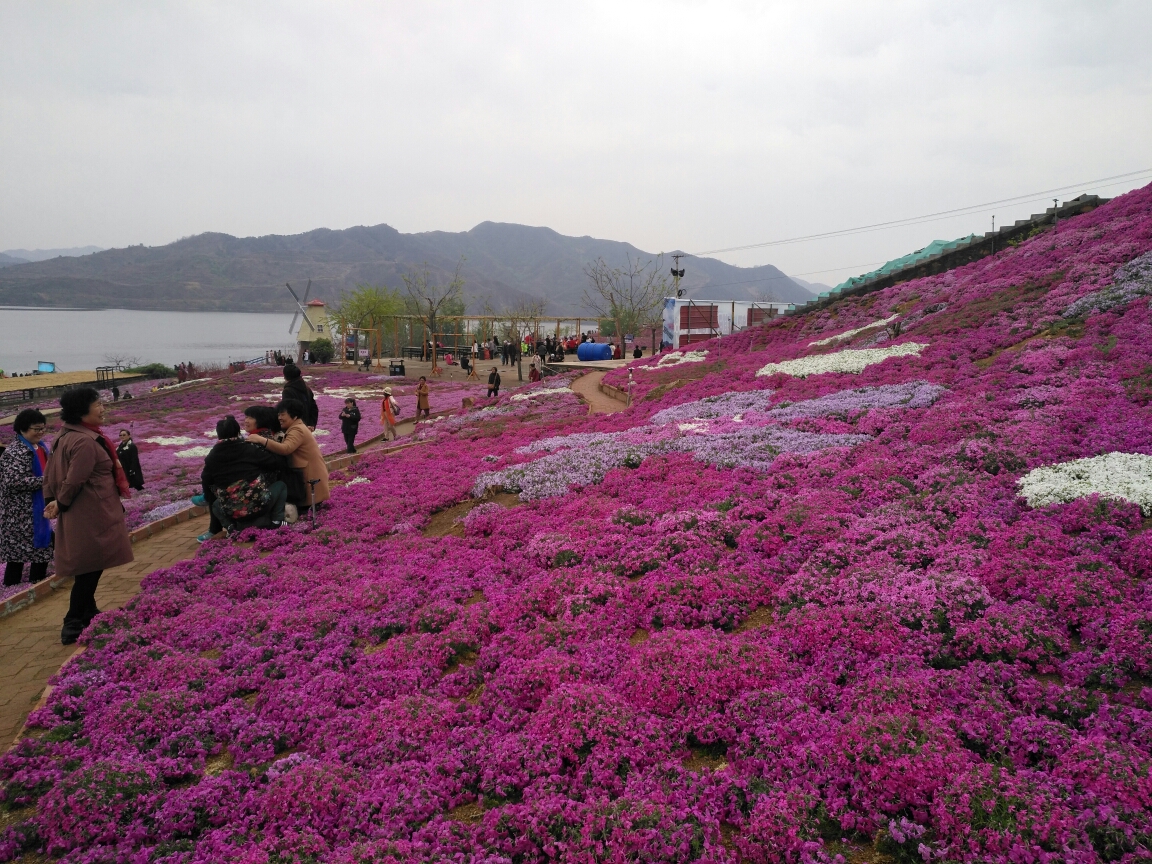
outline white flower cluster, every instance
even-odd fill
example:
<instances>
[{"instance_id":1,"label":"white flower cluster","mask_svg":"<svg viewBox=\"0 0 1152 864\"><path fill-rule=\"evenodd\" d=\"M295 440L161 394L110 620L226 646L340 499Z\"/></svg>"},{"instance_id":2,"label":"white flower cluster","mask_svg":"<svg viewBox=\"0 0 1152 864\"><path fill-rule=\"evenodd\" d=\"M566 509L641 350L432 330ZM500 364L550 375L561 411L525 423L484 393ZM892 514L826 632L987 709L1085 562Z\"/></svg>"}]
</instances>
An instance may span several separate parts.
<instances>
[{"instance_id":1,"label":"white flower cluster","mask_svg":"<svg viewBox=\"0 0 1152 864\"><path fill-rule=\"evenodd\" d=\"M1065 503L1094 494L1108 498L1125 500L1139 505L1145 515L1152 515L1152 456L1117 452L1034 469L1017 481L1021 494L1033 508L1055 503Z\"/></svg>"},{"instance_id":2,"label":"white flower cluster","mask_svg":"<svg viewBox=\"0 0 1152 864\"><path fill-rule=\"evenodd\" d=\"M802 378L812 375L833 372L858 373L865 368L893 357L916 356L928 346L920 343L910 342L884 348L856 349L847 349L831 354L810 356L777 363L769 363L756 372L756 376L766 376L776 374L784 374Z\"/></svg>"},{"instance_id":3,"label":"white flower cluster","mask_svg":"<svg viewBox=\"0 0 1152 864\"><path fill-rule=\"evenodd\" d=\"M207 446L197 446L185 450L177 451L174 455L178 458L202 458L206 456L210 453L212 448Z\"/></svg>"},{"instance_id":4,"label":"white flower cluster","mask_svg":"<svg viewBox=\"0 0 1152 864\"><path fill-rule=\"evenodd\" d=\"M696 350L694 351L674 351L664 355L660 359L655 365L643 365L636 368L642 371L651 371L691 363L703 362L707 356L707 350Z\"/></svg>"},{"instance_id":5,"label":"white flower cluster","mask_svg":"<svg viewBox=\"0 0 1152 864\"><path fill-rule=\"evenodd\" d=\"M866 330L876 327L885 326L897 319L900 315L896 314L889 317L842 333L809 343L809 346L821 346L848 339Z\"/></svg>"},{"instance_id":6,"label":"white flower cluster","mask_svg":"<svg viewBox=\"0 0 1152 864\"><path fill-rule=\"evenodd\" d=\"M145 442L164 446L178 446L192 443L195 439L185 436L157 436L144 439Z\"/></svg>"},{"instance_id":7,"label":"white flower cluster","mask_svg":"<svg viewBox=\"0 0 1152 864\"><path fill-rule=\"evenodd\" d=\"M281 376L258 379L264 383L283 384L287 383L285 378ZM306 381L313 380L314 376L306 375L301 377ZM204 381L209 379L200 379Z\"/></svg>"},{"instance_id":8,"label":"white flower cluster","mask_svg":"<svg viewBox=\"0 0 1152 864\"><path fill-rule=\"evenodd\" d=\"M515 394L511 396L511 401L522 401L535 398L561 394L569 394L573 392L567 387L552 387L554 388L537 389L522 393Z\"/></svg>"}]
</instances>

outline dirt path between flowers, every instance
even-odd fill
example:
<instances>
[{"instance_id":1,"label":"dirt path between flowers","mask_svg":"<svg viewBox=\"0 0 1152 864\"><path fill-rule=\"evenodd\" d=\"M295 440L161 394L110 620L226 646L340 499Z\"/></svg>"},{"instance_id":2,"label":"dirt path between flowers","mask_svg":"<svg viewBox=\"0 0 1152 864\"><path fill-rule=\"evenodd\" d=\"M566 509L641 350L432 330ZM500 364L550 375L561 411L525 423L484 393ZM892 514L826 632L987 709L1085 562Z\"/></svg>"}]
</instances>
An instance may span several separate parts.
<instances>
[{"instance_id":1,"label":"dirt path between flowers","mask_svg":"<svg viewBox=\"0 0 1152 864\"><path fill-rule=\"evenodd\" d=\"M58 589L30 606L0 620L0 753L15 740L28 716L44 696L49 680L78 649L75 645L63 647L60 643L60 628L69 603L70 590ZM134 562L106 571L102 576L97 593L97 602L102 611L120 609L138 593L143 578L154 571L195 556L199 546L196 537L208 529L208 516L204 514L137 543L133 546ZM402 438L395 442L380 442L358 449L362 453L403 443ZM415 425L409 420L400 422L398 432L410 434ZM333 454L338 460L345 454Z\"/></svg>"},{"instance_id":2,"label":"dirt path between flowers","mask_svg":"<svg viewBox=\"0 0 1152 864\"><path fill-rule=\"evenodd\" d=\"M628 407L624 402L604 394L598 387L606 374L606 371L591 371L573 381L570 388L584 399L589 406L589 414L606 413L614 413L624 410Z\"/></svg>"}]
</instances>

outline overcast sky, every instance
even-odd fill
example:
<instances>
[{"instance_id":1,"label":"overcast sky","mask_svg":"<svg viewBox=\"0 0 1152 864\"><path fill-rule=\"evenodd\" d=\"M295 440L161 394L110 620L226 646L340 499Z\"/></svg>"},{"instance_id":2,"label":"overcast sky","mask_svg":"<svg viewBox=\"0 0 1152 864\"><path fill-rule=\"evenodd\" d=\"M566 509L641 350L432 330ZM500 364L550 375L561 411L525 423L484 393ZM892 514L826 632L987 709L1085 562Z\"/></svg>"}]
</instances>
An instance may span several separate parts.
<instances>
[{"instance_id":1,"label":"overcast sky","mask_svg":"<svg viewBox=\"0 0 1152 864\"><path fill-rule=\"evenodd\" d=\"M549 226L563 233L626 240L648 250L710 250L930 213L1152 167L1152 1L1010 2L623 2L169 2L0 2L0 248L153 245L209 230L249 236L386 222L402 231L465 230L486 219ZM769 263L827 284L939 238L957 237L1036 212L1044 205L1026 203L891 231L720 255L739 265ZM1093 190L1111 196L1152 180L1145 178Z\"/></svg>"}]
</instances>

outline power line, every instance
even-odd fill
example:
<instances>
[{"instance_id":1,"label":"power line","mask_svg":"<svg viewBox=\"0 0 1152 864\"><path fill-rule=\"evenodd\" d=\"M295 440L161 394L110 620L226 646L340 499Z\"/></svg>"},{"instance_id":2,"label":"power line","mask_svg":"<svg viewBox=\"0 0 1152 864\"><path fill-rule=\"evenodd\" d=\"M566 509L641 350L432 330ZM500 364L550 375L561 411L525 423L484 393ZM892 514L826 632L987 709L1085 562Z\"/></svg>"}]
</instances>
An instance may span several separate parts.
<instances>
[{"instance_id":1,"label":"power line","mask_svg":"<svg viewBox=\"0 0 1152 864\"><path fill-rule=\"evenodd\" d=\"M695 287L702 288L714 288L738 285L754 284L765 282L784 280L792 280L792 276L783 274L778 276L770 276L757 279L737 281L726 283L707 283ZM872 267L886 262L869 262L851 265L846 265L815 271L809 271L792 275L799 276L815 275L830 272L853 269L860 267ZM691 288L689 290L696 290Z\"/></svg>"},{"instance_id":2,"label":"power line","mask_svg":"<svg viewBox=\"0 0 1152 864\"><path fill-rule=\"evenodd\" d=\"M929 214L833 231L705 251L691 254L696 257L768 247L850 235L938 220L1004 204L1023 203L1039 199L1050 194L1126 178L1130 180L1146 174L1152 174L1152 168L1119 174L998 200Z\"/></svg>"}]
</instances>

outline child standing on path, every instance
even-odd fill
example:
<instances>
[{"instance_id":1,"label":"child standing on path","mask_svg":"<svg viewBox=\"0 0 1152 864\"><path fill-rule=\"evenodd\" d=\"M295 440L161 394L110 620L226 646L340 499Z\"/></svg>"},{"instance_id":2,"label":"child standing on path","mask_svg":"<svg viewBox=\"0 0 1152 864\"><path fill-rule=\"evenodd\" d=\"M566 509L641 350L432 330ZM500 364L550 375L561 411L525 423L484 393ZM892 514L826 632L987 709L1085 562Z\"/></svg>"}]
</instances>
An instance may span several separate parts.
<instances>
[{"instance_id":1,"label":"child standing on path","mask_svg":"<svg viewBox=\"0 0 1152 864\"><path fill-rule=\"evenodd\" d=\"M354 443L361 418L361 414L354 398L345 398L344 407L340 414L342 432L349 455L357 452Z\"/></svg>"}]
</instances>

